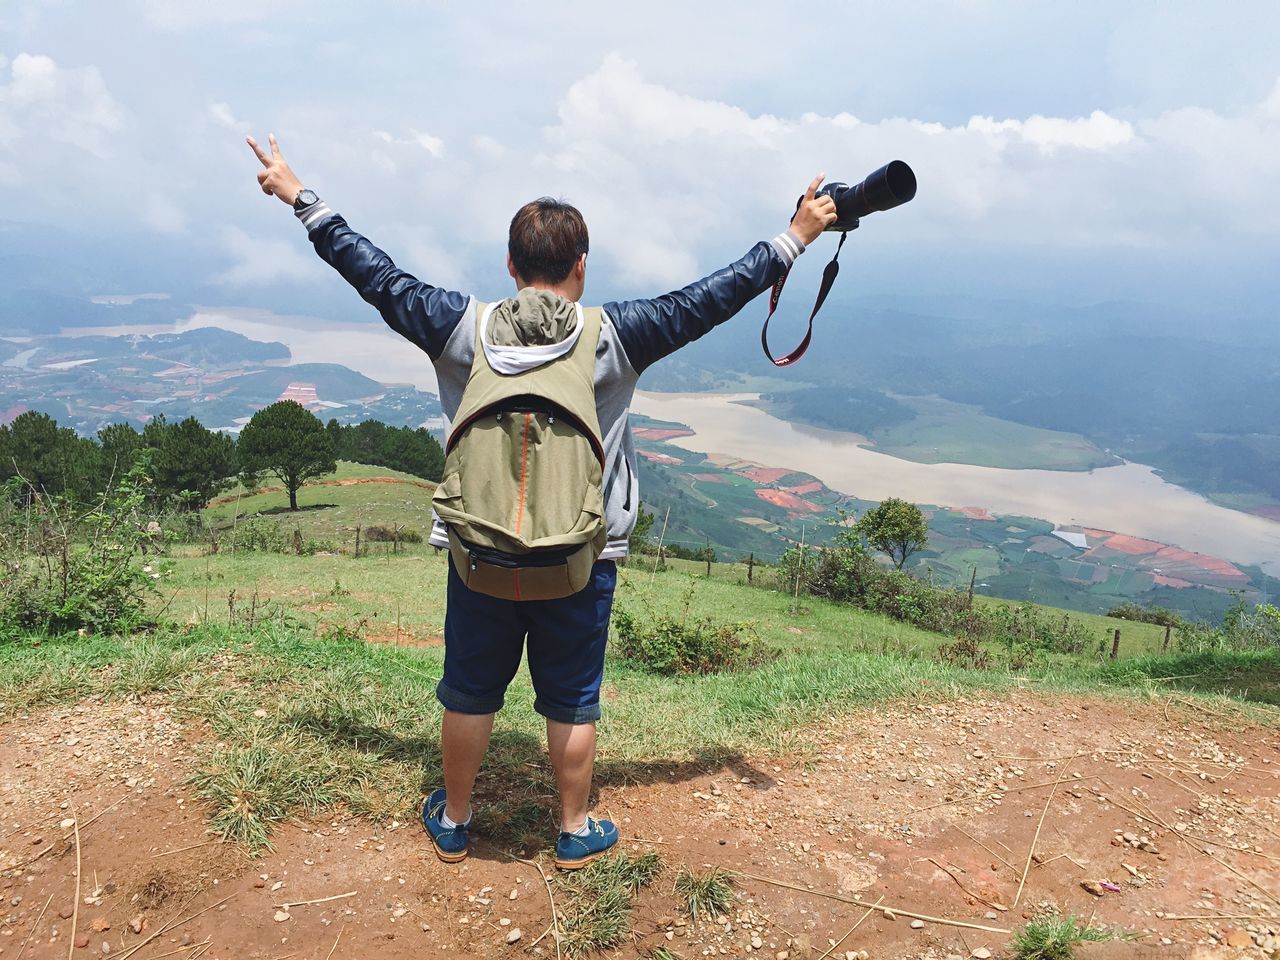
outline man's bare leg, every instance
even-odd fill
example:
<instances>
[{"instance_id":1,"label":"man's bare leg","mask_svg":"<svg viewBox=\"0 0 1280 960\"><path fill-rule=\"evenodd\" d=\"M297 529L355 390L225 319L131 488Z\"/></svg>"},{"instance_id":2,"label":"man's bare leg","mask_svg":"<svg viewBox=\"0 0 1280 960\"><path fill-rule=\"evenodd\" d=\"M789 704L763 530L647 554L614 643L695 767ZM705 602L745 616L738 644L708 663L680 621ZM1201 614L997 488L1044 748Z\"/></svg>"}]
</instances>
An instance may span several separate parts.
<instances>
[{"instance_id":1,"label":"man's bare leg","mask_svg":"<svg viewBox=\"0 0 1280 960\"><path fill-rule=\"evenodd\" d=\"M470 815L472 794L474 783L488 746L494 722L494 714L477 715L460 713L446 709L443 716L441 742L442 758L446 795L446 815L455 823L464 823Z\"/></svg>"},{"instance_id":2,"label":"man's bare leg","mask_svg":"<svg viewBox=\"0 0 1280 960\"><path fill-rule=\"evenodd\" d=\"M596 742L596 723L571 724L548 719L546 723L549 753L555 774L561 802L561 830L572 832L581 827L586 821L593 771Z\"/></svg>"}]
</instances>

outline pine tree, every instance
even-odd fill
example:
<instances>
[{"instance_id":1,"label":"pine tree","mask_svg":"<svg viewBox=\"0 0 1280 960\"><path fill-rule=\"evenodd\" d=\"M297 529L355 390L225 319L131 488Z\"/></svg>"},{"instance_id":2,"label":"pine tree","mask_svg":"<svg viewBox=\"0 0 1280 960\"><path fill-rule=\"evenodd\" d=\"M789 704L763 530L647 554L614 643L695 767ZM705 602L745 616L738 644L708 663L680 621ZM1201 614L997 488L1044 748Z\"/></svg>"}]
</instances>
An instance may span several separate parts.
<instances>
[{"instance_id":1,"label":"pine tree","mask_svg":"<svg viewBox=\"0 0 1280 960\"><path fill-rule=\"evenodd\" d=\"M306 480L336 471L333 442L321 421L294 400L283 400L259 410L241 432L236 448L236 457L245 486L256 486L264 474L273 474L284 484L288 492L291 510L297 510L297 491Z\"/></svg>"}]
</instances>

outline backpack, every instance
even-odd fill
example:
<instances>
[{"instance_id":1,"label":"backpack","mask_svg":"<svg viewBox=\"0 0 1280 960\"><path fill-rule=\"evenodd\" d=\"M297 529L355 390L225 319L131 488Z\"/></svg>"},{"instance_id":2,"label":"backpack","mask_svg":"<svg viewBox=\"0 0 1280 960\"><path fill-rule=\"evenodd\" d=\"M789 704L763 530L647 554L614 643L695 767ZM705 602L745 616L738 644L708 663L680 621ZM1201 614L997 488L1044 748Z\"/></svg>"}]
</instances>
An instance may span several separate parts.
<instances>
[{"instance_id":1,"label":"backpack","mask_svg":"<svg viewBox=\"0 0 1280 960\"><path fill-rule=\"evenodd\" d=\"M594 383L596 349L602 324L600 308L584 308L549 293L525 290L513 301L477 306L475 353L470 373L447 443L443 477L433 497L433 510L446 526L454 568L466 587L491 596L516 601L561 598L578 592L589 582L593 565L608 541L603 499L604 452L596 410ZM501 372L492 365L485 342L495 310L539 309L539 300L559 311L576 310L577 320L572 346L555 358L539 362L541 356L565 348L571 337L559 344L516 347L523 369Z\"/></svg>"}]
</instances>

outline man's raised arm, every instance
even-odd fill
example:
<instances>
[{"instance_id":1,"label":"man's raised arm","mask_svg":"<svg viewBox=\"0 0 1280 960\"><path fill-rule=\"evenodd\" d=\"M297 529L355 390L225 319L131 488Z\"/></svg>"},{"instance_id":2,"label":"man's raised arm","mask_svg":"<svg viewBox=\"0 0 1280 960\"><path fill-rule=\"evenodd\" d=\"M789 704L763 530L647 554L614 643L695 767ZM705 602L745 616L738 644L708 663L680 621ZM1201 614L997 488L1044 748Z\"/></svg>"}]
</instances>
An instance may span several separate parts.
<instances>
[{"instance_id":1,"label":"man's raised arm","mask_svg":"<svg viewBox=\"0 0 1280 960\"><path fill-rule=\"evenodd\" d=\"M608 303L604 308L614 322L628 359L639 374L650 365L700 337L730 318L773 283L837 216L834 202L830 196L815 197L824 175L820 174L810 184L787 230L770 241L758 243L741 259L681 289L653 299Z\"/></svg>"},{"instance_id":2,"label":"man's raised arm","mask_svg":"<svg viewBox=\"0 0 1280 960\"><path fill-rule=\"evenodd\" d=\"M449 338L465 313L470 298L464 295L434 287L399 269L389 256L356 231L304 186L285 160L273 133L269 137L270 154L266 153L252 137L245 138L264 168L256 176L264 194L276 197L293 208L319 255L339 272L364 300L374 306L390 327L426 351L433 361L441 355Z\"/></svg>"}]
</instances>

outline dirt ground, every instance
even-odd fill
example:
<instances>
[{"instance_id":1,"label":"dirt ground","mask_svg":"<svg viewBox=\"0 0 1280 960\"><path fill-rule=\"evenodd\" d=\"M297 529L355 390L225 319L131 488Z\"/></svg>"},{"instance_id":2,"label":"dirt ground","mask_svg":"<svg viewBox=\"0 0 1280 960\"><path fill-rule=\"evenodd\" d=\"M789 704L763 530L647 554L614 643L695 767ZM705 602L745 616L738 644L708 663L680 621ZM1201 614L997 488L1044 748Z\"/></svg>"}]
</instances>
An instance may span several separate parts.
<instances>
[{"instance_id":1,"label":"dirt ground","mask_svg":"<svg viewBox=\"0 0 1280 960\"><path fill-rule=\"evenodd\" d=\"M662 946L681 958L758 955L775 960L978 957L1002 954L1010 930L1051 909L1130 930L1141 940L1106 946L1089 957L1272 956L1280 927L1280 734L1199 705L1026 695L880 708L817 726L806 739L812 749L786 760L743 756L713 770L666 764L652 782L602 788L595 809L619 822L626 849L659 851L669 867L637 900L631 941L610 955L639 958ZM0 727L0 957L220 958L226 960L555 956L548 893L537 868L511 859L477 835L470 859L454 867L436 861L416 821L379 826L353 817L280 827L273 851L253 860L207 834L204 812L184 786L200 731L183 728L162 699L51 709ZM696 925L681 915L671 880L679 864L714 864L743 873L736 904L720 922ZM893 909L869 912L851 900Z\"/></svg>"}]
</instances>

